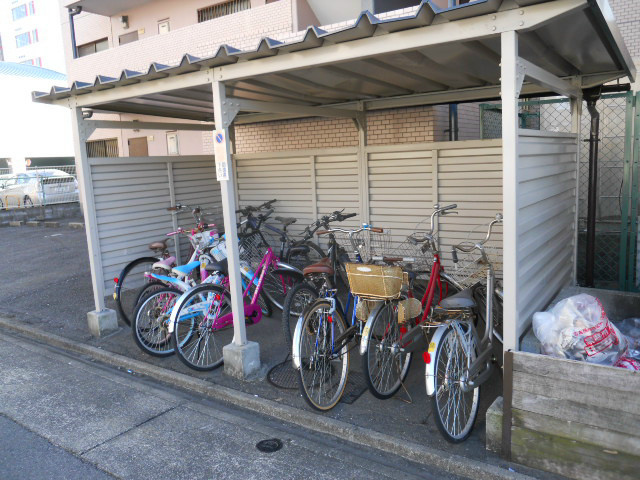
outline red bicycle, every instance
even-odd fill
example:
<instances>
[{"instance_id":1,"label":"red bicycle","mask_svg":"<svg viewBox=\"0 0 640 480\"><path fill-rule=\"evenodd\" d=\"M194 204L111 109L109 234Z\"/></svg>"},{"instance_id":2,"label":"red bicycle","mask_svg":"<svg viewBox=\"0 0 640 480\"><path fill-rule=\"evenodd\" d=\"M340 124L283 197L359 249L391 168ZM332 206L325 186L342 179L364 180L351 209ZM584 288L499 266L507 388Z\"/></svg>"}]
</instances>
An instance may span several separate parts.
<instances>
[{"instance_id":1,"label":"red bicycle","mask_svg":"<svg viewBox=\"0 0 640 480\"><path fill-rule=\"evenodd\" d=\"M444 272L434 231L435 219L438 215L453 214L458 205L453 204L443 207L436 204L430 218L430 230L426 233L413 233L397 250L402 256L373 258L390 264L403 263L409 276L409 290L398 299L377 302L368 317L364 328L360 345L363 372L370 391L376 398L387 399L394 395L400 388L408 373L411 361L412 353L425 348L425 337L421 327L429 316L433 306L437 305L450 293L460 291L453 280ZM421 300L414 297L420 289L416 279L421 273L425 273L425 266L430 265L429 280ZM438 301L434 303L437 288Z\"/></svg>"}]
</instances>

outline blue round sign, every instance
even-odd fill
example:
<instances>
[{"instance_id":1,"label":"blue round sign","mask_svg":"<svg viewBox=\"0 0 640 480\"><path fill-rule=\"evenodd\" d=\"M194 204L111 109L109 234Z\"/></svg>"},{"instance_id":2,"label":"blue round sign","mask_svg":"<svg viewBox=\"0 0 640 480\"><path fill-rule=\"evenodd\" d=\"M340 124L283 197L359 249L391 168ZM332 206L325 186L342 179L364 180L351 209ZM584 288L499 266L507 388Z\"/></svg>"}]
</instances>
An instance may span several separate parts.
<instances>
[{"instance_id":1,"label":"blue round sign","mask_svg":"<svg viewBox=\"0 0 640 480\"><path fill-rule=\"evenodd\" d=\"M222 143L223 139L223 135L221 133L217 133L219 134L216 134L216 142L218 143Z\"/></svg>"}]
</instances>

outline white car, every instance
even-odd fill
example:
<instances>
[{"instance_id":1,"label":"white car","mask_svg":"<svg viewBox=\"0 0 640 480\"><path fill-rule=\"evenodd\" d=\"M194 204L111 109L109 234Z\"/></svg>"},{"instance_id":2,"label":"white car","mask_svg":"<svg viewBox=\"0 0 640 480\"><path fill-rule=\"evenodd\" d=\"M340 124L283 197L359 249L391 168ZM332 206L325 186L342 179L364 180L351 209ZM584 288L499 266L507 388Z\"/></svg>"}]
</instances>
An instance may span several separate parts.
<instances>
[{"instance_id":1,"label":"white car","mask_svg":"<svg viewBox=\"0 0 640 480\"><path fill-rule=\"evenodd\" d=\"M78 183L74 176L57 169L38 169L12 175L0 175L0 208L19 206L26 206L43 205L56 203L77 202L79 198L78 191Z\"/></svg>"}]
</instances>

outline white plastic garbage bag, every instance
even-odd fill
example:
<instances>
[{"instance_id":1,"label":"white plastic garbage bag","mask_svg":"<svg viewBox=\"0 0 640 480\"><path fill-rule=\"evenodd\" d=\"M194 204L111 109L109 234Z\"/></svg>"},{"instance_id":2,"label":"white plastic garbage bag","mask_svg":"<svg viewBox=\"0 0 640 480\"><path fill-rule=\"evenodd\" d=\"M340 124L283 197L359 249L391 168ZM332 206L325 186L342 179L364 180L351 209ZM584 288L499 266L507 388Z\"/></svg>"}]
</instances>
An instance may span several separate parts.
<instances>
[{"instance_id":1,"label":"white plastic garbage bag","mask_svg":"<svg viewBox=\"0 0 640 480\"><path fill-rule=\"evenodd\" d=\"M599 300L589 294L580 294L560 301L549 312L539 312L533 315L533 325L534 333L541 343L542 353L561 358L586 361L592 363L608 365L613 365L627 352L628 344L627 340L609 320Z\"/></svg>"},{"instance_id":2,"label":"white plastic garbage bag","mask_svg":"<svg viewBox=\"0 0 640 480\"><path fill-rule=\"evenodd\" d=\"M640 362L640 318L628 318L616 324L616 326L622 334L626 336L629 343L629 351L627 356Z\"/></svg>"}]
</instances>

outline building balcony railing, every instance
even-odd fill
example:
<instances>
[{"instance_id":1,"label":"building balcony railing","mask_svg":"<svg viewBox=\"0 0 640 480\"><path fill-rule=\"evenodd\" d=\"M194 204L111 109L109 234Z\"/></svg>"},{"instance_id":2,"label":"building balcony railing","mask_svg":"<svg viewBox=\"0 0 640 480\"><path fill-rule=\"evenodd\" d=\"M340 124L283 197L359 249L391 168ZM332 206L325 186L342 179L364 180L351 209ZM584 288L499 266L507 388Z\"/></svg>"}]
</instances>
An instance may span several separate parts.
<instances>
[{"instance_id":1,"label":"building balcony railing","mask_svg":"<svg viewBox=\"0 0 640 480\"><path fill-rule=\"evenodd\" d=\"M183 56L187 54L203 58L214 55L220 46L226 44L238 49L247 50L257 47L259 40L265 37L289 35L295 29L292 12L292 3L298 0L281 0L258 7L235 13L170 31L166 34L149 36L136 41L70 60L68 78L75 80L93 82L97 75L118 77L124 69L145 72L153 62L171 66L179 64Z\"/></svg>"}]
</instances>

